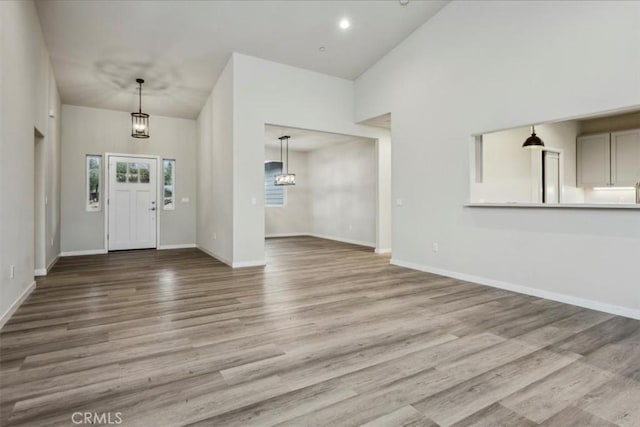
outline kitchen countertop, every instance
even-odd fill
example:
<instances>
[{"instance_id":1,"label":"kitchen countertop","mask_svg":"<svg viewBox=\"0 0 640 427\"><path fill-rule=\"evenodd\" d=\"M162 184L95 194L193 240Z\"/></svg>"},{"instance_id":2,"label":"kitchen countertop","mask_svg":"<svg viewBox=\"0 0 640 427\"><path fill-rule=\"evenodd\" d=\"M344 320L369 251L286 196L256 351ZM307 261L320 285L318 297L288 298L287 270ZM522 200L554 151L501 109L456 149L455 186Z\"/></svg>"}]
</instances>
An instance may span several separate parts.
<instances>
[{"instance_id":1,"label":"kitchen countertop","mask_svg":"<svg viewBox=\"0 0 640 427\"><path fill-rule=\"evenodd\" d=\"M562 209L636 209L640 209L640 204L580 204L576 203L568 204L554 204L532 203L526 203L515 202L511 203L468 203L464 205L465 207L478 208L539 208Z\"/></svg>"}]
</instances>

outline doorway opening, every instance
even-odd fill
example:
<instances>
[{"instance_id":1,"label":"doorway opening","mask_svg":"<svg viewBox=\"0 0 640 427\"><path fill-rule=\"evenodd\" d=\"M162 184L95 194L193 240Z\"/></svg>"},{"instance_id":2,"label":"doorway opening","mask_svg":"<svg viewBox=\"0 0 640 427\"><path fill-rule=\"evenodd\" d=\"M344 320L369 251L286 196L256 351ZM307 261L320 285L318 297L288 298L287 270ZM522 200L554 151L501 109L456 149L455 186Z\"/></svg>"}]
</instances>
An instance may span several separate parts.
<instances>
[{"instance_id":1,"label":"doorway opening","mask_svg":"<svg viewBox=\"0 0 640 427\"><path fill-rule=\"evenodd\" d=\"M378 247L378 184L378 154L377 139L267 124L265 128L264 182L265 238L309 236L344 242L374 249ZM295 185L278 185L276 176L287 173L295 176ZM288 140L289 151L287 156L286 145L281 151L280 138L290 136Z\"/></svg>"},{"instance_id":2,"label":"doorway opening","mask_svg":"<svg viewBox=\"0 0 640 427\"><path fill-rule=\"evenodd\" d=\"M46 201L45 186L45 161L46 157L45 150L44 136L41 132L34 128L34 229L34 276L43 276L47 274L46 265L46 261L45 210Z\"/></svg>"},{"instance_id":3,"label":"doorway opening","mask_svg":"<svg viewBox=\"0 0 640 427\"><path fill-rule=\"evenodd\" d=\"M542 203L551 204L558 204L562 202L563 175L562 166L562 150L557 150L550 148L542 151L542 181L541 185L542 193Z\"/></svg>"}]
</instances>

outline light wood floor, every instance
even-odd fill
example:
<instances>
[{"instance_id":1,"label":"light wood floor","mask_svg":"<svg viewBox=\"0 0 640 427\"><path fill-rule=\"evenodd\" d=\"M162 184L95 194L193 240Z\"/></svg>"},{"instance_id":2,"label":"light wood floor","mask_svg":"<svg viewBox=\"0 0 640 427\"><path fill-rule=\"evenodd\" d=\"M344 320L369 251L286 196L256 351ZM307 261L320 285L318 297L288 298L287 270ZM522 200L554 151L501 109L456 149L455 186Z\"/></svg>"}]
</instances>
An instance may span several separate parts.
<instances>
[{"instance_id":1,"label":"light wood floor","mask_svg":"<svg viewBox=\"0 0 640 427\"><path fill-rule=\"evenodd\" d=\"M267 241L267 267L233 270L197 250L141 251L62 259L1 331L1 425L70 425L73 412L120 413L124 426L267 426L352 425L383 426L499 426L640 426L640 322L581 308L388 265L389 259L364 248L313 238L288 238Z\"/></svg>"}]
</instances>

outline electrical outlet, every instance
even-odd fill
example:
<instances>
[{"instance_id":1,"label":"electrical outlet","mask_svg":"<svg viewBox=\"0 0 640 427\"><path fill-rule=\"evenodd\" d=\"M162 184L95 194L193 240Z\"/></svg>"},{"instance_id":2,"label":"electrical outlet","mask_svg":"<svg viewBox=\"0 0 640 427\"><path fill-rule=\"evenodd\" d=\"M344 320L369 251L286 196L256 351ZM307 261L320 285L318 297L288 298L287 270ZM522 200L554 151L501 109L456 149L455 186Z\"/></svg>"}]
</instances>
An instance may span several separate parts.
<instances>
[{"instance_id":1,"label":"electrical outlet","mask_svg":"<svg viewBox=\"0 0 640 427\"><path fill-rule=\"evenodd\" d=\"M396 206L403 206L403 199L399 198L396 201Z\"/></svg>"},{"instance_id":2,"label":"electrical outlet","mask_svg":"<svg viewBox=\"0 0 640 427\"><path fill-rule=\"evenodd\" d=\"M433 248L432 246L433 252L438 252L439 250L439 244L437 243L433 243Z\"/></svg>"},{"instance_id":3,"label":"electrical outlet","mask_svg":"<svg viewBox=\"0 0 640 427\"><path fill-rule=\"evenodd\" d=\"M212 236L212 239L215 240L217 239L217 233L214 232Z\"/></svg>"},{"instance_id":4,"label":"electrical outlet","mask_svg":"<svg viewBox=\"0 0 640 427\"><path fill-rule=\"evenodd\" d=\"M251 198L251 203L252 205L256 205L257 203L257 199L254 197Z\"/></svg>"},{"instance_id":5,"label":"electrical outlet","mask_svg":"<svg viewBox=\"0 0 640 427\"><path fill-rule=\"evenodd\" d=\"M12 265L10 267L10 278L13 279L14 279L15 275L15 267L16 266Z\"/></svg>"}]
</instances>

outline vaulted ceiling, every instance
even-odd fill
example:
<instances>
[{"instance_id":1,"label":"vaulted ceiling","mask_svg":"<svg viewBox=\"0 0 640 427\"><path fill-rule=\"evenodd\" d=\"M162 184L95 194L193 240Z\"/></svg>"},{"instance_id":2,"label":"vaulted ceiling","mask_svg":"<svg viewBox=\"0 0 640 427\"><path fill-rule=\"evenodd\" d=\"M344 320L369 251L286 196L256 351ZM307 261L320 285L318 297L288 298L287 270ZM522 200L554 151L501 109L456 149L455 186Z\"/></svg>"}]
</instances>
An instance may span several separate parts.
<instances>
[{"instance_id":1,"label":"vaulted ceiling","mask_svg":"<svg viewBox=\"0 0 640 427\"><path fill-rule=\"evenodd\" d=\"M405 6L394 0L378 1L126 1L40 1L36 4L63 102L69 104L126 111L137 110L136 77L146 79L143 89L143 107L147 113L195 119L232 52L238 52L349 79L355 79L413 31L443 8L447 1L411 1ZM339 28L339 21L345 18L352 24L347 30Z\"/></svg>"}]
</instances>

